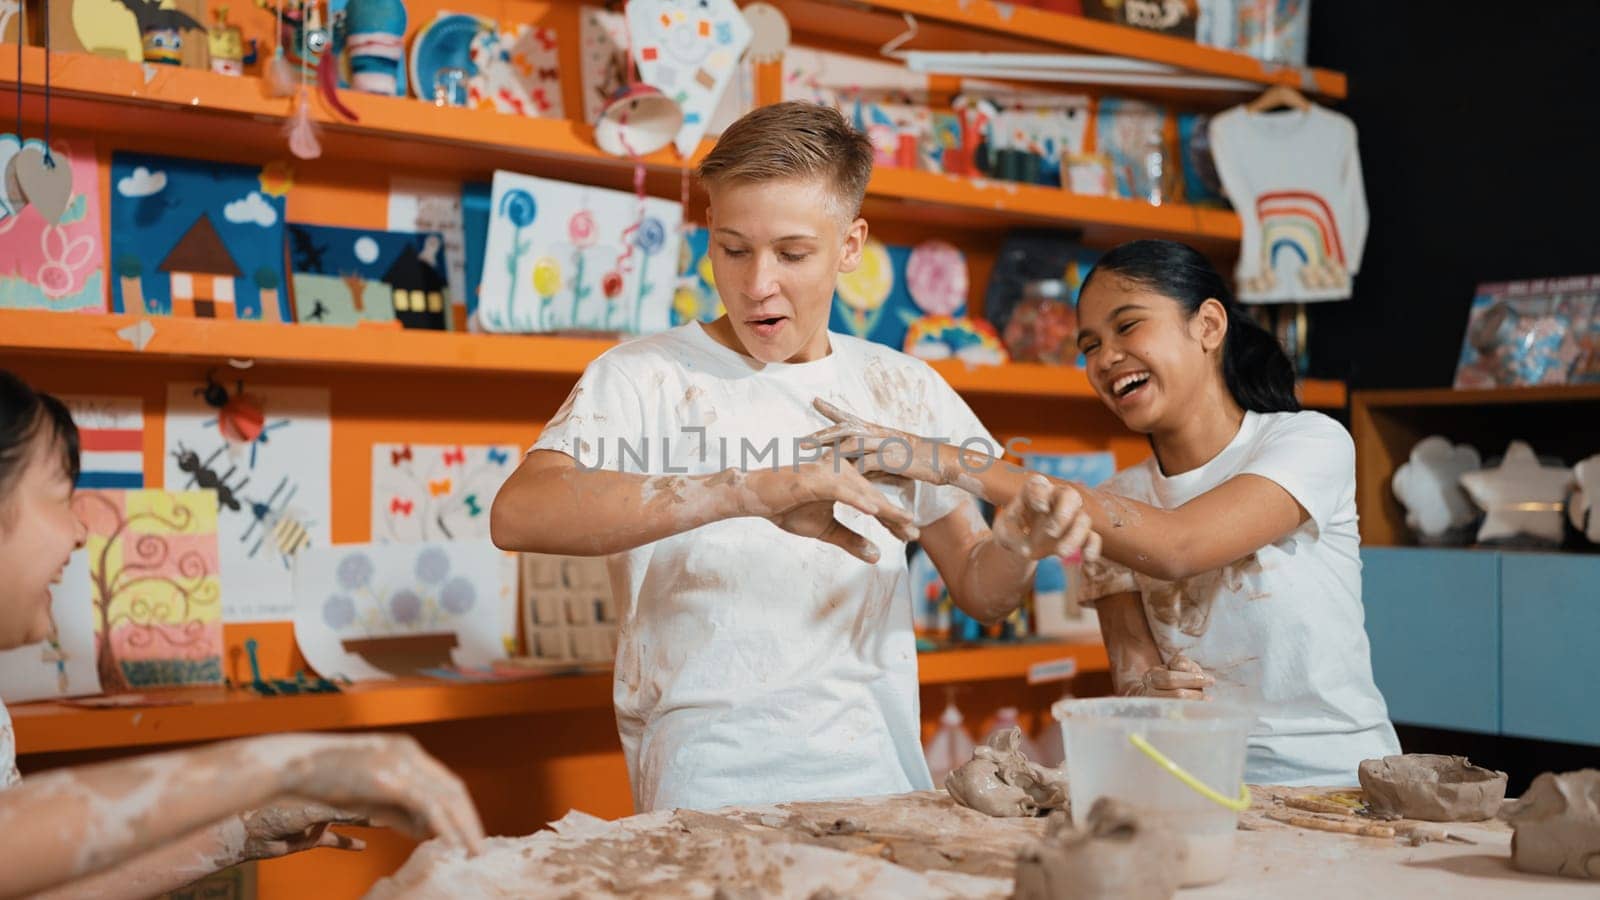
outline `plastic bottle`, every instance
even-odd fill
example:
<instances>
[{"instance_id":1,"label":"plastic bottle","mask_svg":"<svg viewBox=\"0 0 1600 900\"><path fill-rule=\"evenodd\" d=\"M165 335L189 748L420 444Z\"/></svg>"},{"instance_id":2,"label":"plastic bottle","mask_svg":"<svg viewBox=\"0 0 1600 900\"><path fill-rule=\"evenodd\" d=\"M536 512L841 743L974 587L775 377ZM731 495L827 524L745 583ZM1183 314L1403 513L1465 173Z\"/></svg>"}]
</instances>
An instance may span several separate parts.
<instances>
[{"instance_id":1,"label":"plastic bottle","mask_svg":"<svg viewBox=\"0 0 1600 900\"><path fill-rule=\"evenodd\" d=\"M924 748L926 759L936 787L941 787L949 772L971 760L975 744L963 725L964 719L952 698L940 716L940 729L929 739Z\"/></svg>"}]
</instances>

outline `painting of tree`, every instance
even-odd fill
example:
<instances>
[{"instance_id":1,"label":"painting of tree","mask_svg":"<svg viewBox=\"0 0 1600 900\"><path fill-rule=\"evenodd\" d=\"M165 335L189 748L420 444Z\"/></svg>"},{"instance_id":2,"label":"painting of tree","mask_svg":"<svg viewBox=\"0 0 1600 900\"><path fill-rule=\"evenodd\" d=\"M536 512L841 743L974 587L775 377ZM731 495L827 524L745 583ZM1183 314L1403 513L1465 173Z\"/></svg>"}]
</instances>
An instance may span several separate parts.
<instances>
[{"instance_id":1,"label":"painting of tree","mask_svg":"<svg viewBox=\"0 0 1600 900\"><path fill-rule=\"evenodd\" d=\"M98 671L105 691L221 682L222 629L217 534L217 498L213 491L80 491L75 504L88 529L87 547L95 620Z\"/></svg>"}]
</instances>

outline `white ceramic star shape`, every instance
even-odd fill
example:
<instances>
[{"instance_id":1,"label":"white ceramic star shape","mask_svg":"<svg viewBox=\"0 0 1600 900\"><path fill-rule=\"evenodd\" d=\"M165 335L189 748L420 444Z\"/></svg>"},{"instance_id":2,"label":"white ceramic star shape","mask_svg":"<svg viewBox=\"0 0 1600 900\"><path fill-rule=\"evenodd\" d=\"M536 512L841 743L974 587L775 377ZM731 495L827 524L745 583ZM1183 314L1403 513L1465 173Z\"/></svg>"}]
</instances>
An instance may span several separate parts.
<instances>
[{"instance_id":1,"label":"white ceramic star shape","mask_svg":"<svg viewBox=\"0 0 1600 900\"><path fill-rule=\"evenodd\" d=\"M1513 440L1499 466L1461 475L1461 484L1476 503L1486 511L1486 517L1478 532L1478 541L1485 542L1527 535L1552 545L1560 545L1564 535L1562 515L1567 494L1573 479L1573 471L1566 467L1542 465L1529 443Z\"/></svg>"},{"instance_id":2,"label":"white ceramic star shape","mask_svg":"<svg viewBox=\"0 0 1600 900\"><path fill-rule=\"evenodd\" d=\"M1574 468L1577 490L1569 501L1568 510L1571 523L1591 542L1600 544L1600 453L1579 462Z\"/></svg>"}]
</instances>

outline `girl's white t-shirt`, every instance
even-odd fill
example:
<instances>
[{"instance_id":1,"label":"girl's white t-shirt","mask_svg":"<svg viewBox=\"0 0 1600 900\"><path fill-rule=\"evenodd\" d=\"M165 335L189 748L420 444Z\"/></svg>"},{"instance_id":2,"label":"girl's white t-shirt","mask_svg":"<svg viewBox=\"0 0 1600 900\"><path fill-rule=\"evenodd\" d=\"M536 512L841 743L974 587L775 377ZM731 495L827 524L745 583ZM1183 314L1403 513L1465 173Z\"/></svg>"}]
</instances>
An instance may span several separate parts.
<instances>
[{"instance_id":1,"label":"girl's white t-shirt","mask_svg":"<svg viewBox=\"0 0 1600 900\"><path fill-rule=\"evenodd\" d=\"M1262 414L1248 411L1236 436L1214 459L1196 469L1167 478L1153 457L1117 475L1101 489L1164 509L1174 509L1239 475L1258 475L1280 485L1306 510L1309 518L1285 538L1225 567L1175 582L1148 577L1107 561L1086 567L1081 598L1088 602L1114 593L1135 591L1141 594L1149 626L1165 659L1182 652L1216 678L1212 697L1249 706L1258 716L1249 743L1246 777L1250 783L1293 785L1356 785L1356 769L1362 760L1401 752L1371 670L1369 643L1364 628L1352 439L1339 423L1316 412Z\"/></svg>"},{"instance_id":2,"label":"girl's white t-shirt","mask_svg":"<svg viewBox=\"0 0 1600 900\"><path fill-rule=\"evenodd\" d=\"M740 517L716 522L609 557L612 593L622 611L613 691L617 721L638 812L674 807L699 808L896 793L933 787L921 746L916 649L904 544L871 517L836 503L839 520L878 545L879 562L865 564L832 545L790 534L764 518ZM796 440L833 424L812 407L818 396L867 419L915 434L985 441L982 450L997 452L988 434L959 395L927 364L890 348L830 333L832 352L814 362L761 365L715 342L697 322L610 349L593 363L533 447L572 455L580 465L645 474L706 475L731 469L788 468L796 461ZM961 488L914 483L895 497L924 527L971 501Z\"/></svg>"},{"instance_id":3,"label":"girl's white t-shirt","mask_svg":"<svg viewBox=\"0 0 1600 900\"><path fill-rule=\"evenodd\" d=\"M0 701L0 789L8 788L19 782L21 778L16 762L15 738L13 724L4 703Z\"/></svg>"}]
</instances>

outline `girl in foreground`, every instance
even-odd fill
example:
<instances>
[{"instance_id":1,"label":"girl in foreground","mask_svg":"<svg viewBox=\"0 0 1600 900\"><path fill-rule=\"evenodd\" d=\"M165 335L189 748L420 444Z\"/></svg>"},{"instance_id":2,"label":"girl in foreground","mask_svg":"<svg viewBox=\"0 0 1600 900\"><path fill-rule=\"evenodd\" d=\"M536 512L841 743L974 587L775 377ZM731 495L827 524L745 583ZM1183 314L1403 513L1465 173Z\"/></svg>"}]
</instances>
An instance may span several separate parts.
<instances>
[{"instance_id":1,"label":"girl in foreground","mask_svg":"<svg viewBox=\"0 0 1600 900\"><path fill-rule=\"evenodd\" d=\"M418 837L434 835L475 850L483 830L463 784L408 737L276 735L45 773L19 780L11 718L0 703L0 863L0 897L34 895L111 898L157 896L234 864L320 847L361 849L360 841L327 830L330 824L394 824ZM70 506L79 463L77 430L61 401L33 389L0 369L0 651L37 643L52 633L50 584L59 580L73 550L83 544L86 530Z\"/></svg>"}]
</instances>

